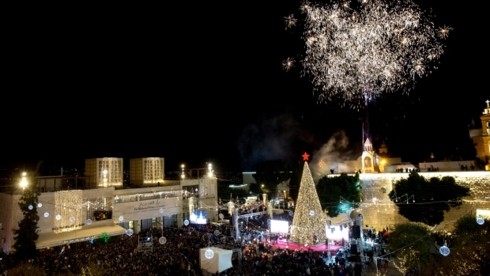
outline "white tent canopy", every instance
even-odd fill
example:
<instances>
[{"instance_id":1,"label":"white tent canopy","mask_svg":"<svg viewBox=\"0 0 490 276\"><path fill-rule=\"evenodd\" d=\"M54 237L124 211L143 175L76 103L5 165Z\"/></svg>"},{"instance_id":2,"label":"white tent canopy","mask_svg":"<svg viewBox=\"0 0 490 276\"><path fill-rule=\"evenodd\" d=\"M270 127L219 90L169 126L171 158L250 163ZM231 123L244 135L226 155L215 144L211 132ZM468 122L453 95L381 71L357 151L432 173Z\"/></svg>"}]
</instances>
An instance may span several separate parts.
<instances>
[{"instance_id":1,"label":"white tent canopy","mask_svg":"<svg viewBox=\"0 0 490 276\"><path fill-rule=\"evenodd\" d=\"M200 260L201 270L206 271L213 274L221 272L232 267L233 267L232 262L232 256L233 250L227 250L215 247L200 248Z\"/></svg>"}]
</instances>

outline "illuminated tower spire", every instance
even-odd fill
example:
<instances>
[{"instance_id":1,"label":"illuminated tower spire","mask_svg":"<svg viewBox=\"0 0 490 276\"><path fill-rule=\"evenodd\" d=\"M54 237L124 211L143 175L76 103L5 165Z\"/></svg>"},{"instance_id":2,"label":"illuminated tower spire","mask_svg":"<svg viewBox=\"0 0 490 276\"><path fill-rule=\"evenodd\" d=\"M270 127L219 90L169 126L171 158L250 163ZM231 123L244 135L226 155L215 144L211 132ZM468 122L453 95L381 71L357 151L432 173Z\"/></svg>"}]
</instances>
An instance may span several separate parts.
<instances>
[{"instance_id":1,"label":"illuminated tower spire","mask_svg":"<svg viewBox=\"0 0 490 276\"><path fill-rule=\"evenodd\" d=\"M295 211L291 228L291 241L303 244L309 244L307 245L315 244L319 242L323 242L326 238L326 217L322 210L320 202L312 175L307 162L309 156L306 152L303 155L304 164Z\"/></svg>"}]
</instances>

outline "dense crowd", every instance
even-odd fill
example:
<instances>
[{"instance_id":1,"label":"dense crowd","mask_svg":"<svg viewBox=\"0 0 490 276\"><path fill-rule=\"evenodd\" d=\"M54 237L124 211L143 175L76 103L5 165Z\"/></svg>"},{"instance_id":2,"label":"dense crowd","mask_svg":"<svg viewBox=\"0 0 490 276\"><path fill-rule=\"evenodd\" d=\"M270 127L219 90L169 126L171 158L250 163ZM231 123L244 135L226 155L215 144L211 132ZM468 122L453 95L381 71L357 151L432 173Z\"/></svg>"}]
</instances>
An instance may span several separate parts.
<instances>
[{"instance_id":1,"label":"dense crowd","mask_svg":"<svg viewBox=\"0 0 490 276\"><path fill-rule=\"evenodd\" d=\"M238 241L230 237L231 230L229 225L214 226L210 224L199 229L191 227L173 227L148 230L131 236L125 235L111 237L107 242L101 239L90 241L64 245L40 250L38 258L28 261L32 264L43 269L47 275L207 275L207 271L202 271L200 265L200 249L211 245L227 249L234 249L232 260L233 267L219 273L219 275L353 275L354 267L347 264L343 258L337 258L336 262L330 263L325 262L327 252L303 251L278 248L267 242L260 241L255 230L246 230L242 233L244 238ZM2 260L2 269L5 275L9 275L8 270L17 264L10 262L7 255ZM150 237L152 241L152 246L148 248L142 248L140 241L142 237ZM161 237L166 237L163 244Z\"/></svg>"},{"instance_id":2,"label":"dense crowd","mask_svg":"<svg viewBox=\"0 0 490 276\"><path fill-rule=\"evenodd\" d=\"M267 228L268 215L264 214L247 219L240 223L240 238L233 238L234 232L231 224L190 225L186 227L170 227L149 229L137 234L116 236L111 237L107 240L100 239L58 246L40 250L37 258L28 261L33 265L42 269L48 275L186 275L198 276L209 274L201 269L200 262L200 249L212 246L233 250L232 261L233 267L218 273L219 276L247 275L361 275L361 266L347 261L347 255L338 254L334 257L328 252L308 250L293 250L276 246L270 235L263 235ZM5 254L0 262L0 267L5 275L10 275L7 271L17 265ZM256 212L264 209L259 208L251 211ZM287 219L289 214L285 213L283 219ZM142 240L148 241L142 244Z\"/></svg>"}]
</instances>

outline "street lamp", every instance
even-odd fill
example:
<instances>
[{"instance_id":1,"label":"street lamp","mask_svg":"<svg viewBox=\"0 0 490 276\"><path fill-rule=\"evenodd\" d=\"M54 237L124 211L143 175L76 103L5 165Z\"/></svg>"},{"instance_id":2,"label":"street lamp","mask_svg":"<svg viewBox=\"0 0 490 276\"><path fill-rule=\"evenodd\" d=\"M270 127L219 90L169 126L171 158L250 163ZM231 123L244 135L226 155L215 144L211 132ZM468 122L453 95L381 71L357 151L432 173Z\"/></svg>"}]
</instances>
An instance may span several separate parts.
<instances>
[{"instance_id":1,"label":"street lamp","mask_svg":"<svg viewBox=\"0 0 490 276\"><path fill-rule=\"evenodd\" d=\"M185 164L181 164L181 179L185 179Z\"/></svg>"},{"instance_id":2,"label":"street lamp","mask_svg":"<svg viewBox=\"0 0 490 276\"><path fill-rule=\"evenodd\" d=\"M23 192L28 185L27 177L27 173L26 172L22 172L21 177L21 179L19 183L20 186L23 190Z\"/></svg>"}]
</instances>

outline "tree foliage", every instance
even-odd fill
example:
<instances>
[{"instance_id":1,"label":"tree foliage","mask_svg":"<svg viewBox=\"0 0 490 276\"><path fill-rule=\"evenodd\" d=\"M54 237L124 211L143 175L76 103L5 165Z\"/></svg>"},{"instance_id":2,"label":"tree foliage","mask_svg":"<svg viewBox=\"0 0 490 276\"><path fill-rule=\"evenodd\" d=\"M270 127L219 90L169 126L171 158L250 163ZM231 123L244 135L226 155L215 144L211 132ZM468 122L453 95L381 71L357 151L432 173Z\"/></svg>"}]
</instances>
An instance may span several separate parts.
<instances>
[{"instance_id":1,"label":"tree foliage","mask_svg":"<svg viewBox=\"0 0 490 276\"><path fill-rule=\"evenodd\" d=\"M488 219L481 225L476 222L476 216L468 214L460 218L456 223L455 229L447 241L447 245L450 249L450 255L446 256L437 256L434 260L431 267L425 269L435 272L431 275L490 275L490 240L488 237L490 234L490 222Z\"/></svg>"},{"instance_id":2,"label":"tree foliage","mask_svg":"<svg viewBox=\"0 0 490 276\"><path fill-rule=\"evenodd\" d=\"M336 217L340 213L344 213L352 208L358 207L352 205L358 204L361 199L361 185L359 177L359 173L357 173L353 176L343 173L338 176L330 177L325 176L319 179L317 186L317 192L323 209L328 211L328 215L331 217Z\"/></svg>"},{"instance_id":3,"label":"tree foliage","mask_svg":"<svg viewBox=\"0 0 490 276\"><path fill-rule=\"evenodd\" d=\"M19 221L17 229L14 229L14 254L16 259L20 261L26 261L35 258L37 255L38 251L36 247L36 242L38 238L38 224L39 218L37 210L38 204L39 203L38 198L40 194L33 188L26 188L20 198L18 203L23 215L23 219Z\"/></svg>"},{"instance_id":4,"label":"tree foliage","mask_svg":"<svg viewBox=\"0 0 490 276\"><path fill-rule=\"evenodd\" d=\"M434 240L429 228L425 225L420 223L409 222L396 225L394 231L389 234L389 239L388 246L395 259L395 263L399 270L408 274L408 272L420 272L436 251Z\"/></svg>"},{"instance_id":5,"label":"tree foliage","mask_svg":"<svg viewBox=\"0 0 490 276\"><path fill-rule=\"evenodd\" d=\"M460 205L462 197L469 195L469 188L458 185L453 177L446 176L441 178L433 177L428 180L415 171L411 171L407 179L402 179L396 182L393 189L389 194L390 198L395 202L399 209L400 214L413 222L421 222L433 226L438 224L444 220L444 213L452 207Z\"/></svg>"}]
</instances>

